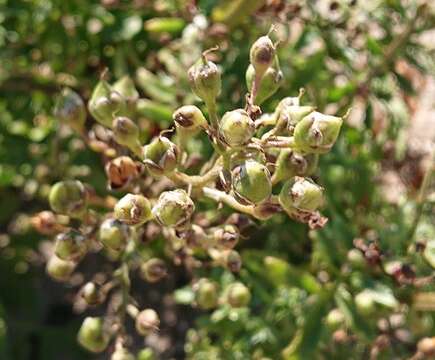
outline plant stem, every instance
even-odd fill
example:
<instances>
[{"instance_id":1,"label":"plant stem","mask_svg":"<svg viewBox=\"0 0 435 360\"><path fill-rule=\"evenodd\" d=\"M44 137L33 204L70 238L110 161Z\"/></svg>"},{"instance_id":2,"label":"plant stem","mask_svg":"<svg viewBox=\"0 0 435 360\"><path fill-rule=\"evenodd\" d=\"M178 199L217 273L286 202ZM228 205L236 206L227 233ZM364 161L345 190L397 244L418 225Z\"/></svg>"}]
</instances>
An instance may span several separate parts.
<instances>
[{"instance_id":1,"label":"plant stem","mask_svg":"<svg viewBox=\"0 0 435 360\"><path fill-rule=\"evenodd\" d=\"M234 197L222 191L207 187L204 187L203 190L204 195L213 200L217 202L222 202L226 204L236 210L250 215L254 217L257 217L252 206L240 204Z\"/></svg>"},{"instance_id":2,"label":"plant stem","mask_svg":"<svg viewBox=\"0 0 435 360\"><path fill-rule=\"evenodd\" d=\"M222 161L218 159L214 165L209 171L202 175L188 175L184 173L178 171L174 171L173 173L167 175L168 178L175 182L180 182L195 187L199 187L204 186L209 183L213 181L217 178L219 174L222 169Z\"/></svg>"}]
</instances>

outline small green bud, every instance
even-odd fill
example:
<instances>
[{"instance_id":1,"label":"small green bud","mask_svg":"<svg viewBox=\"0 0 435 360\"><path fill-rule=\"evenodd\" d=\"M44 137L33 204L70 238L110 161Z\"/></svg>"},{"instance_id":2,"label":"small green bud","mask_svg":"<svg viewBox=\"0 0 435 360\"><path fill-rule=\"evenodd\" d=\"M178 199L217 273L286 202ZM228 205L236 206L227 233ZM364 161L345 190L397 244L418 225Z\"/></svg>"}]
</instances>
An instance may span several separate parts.
<instances>
[{"instance_id":1,"label":"small green bud","mask_svg":"<svg viewBox=\"0 0 435 360\"><path fill-rule=\"evenodd\" d=\"M237 251L233 250L229 250L224 254L224 258L225 266L228 269L232 272L237 273L241 270L242 264L242 260L240 255Z\"/></svg>"},{"instance_id":2,"label":"small green bud","mask_svg":"<svg viewBox=\"0 0 435 360\"><path fill-rule=\"evenodd\" d=\"M237 308L244 307L248 305L251 299L251 294L249 289L243 283L239 282L235 282L230 285L227 290L226 296L226 300L228 304L232 307Z\"/></svg>"},{"instance_id":3,"label":"small green bud","mask_svg":"<svg viewBox=\"0 0 435 360\"><path fill-rule=\"evenodd\" d=\"M314 173L317 167L318 163L318 154L311 154L303 155L296 152L291 149L282 149L280 152L276 162L274 177L277 181L283 180L287 180L295 176L299 176L304 177L309 176Z\"/></svg>"},{"instance_id":4,"label":"small green bud","mask_svg":"<svg viewBox=\"0 0 435 360\"><path fill-rule=\"evenodd\" d=\"M113 90L107 82L102 79L95 88L89 101L88 106L89 111L96 121L97 121L104 126L111 128L113 119L116 115L126 114L126 99L118 92Z\"/></svg>"},{"instance_id":5,"label":"small green bud","mask_svg":"<svg viewBox=\"0 0 435 360\"><path fill-rule=\"evenodd\" d=\"M269 171L267 167L256 161L252 160L246 160L242 165L238 166L234 169L232 178L233 182L233 189L236 195L241 199L249 203L258 204L264 201L270 197L272 190L272 185Z\"/></svg>"},{"instance_id":6,"label":"small green bud","mask_svg":"<svg viewBox=\"0 0 435 360\"><path fill-rule=\"evenodd\" d=\"M153 352L151 348L145 348L141 350L140 350L137 355L137 360L154 360L156 359Z\"/></svg>"},{"instance_id":7,"label":"small green bud","mask_svg":"<svg viewBox=\"0 0 435 360\"><path fill-rule=\"evenodd\" d=\"M69 88L64 88L61 93L56 103L54 111L54 115L61 121L65 123L78 132L82 132L86 119L86 108L84 103L80 96L75 92Z\"/></svg>"},{"instance_id":8,"label":"small green bud","mask_svg":"<svg viewBox=\"0 0 435 360\"><path fill-rule=\"evenodd\" d=\"M103 221L99 229L99 239L104 246L113 250L118 251L122 251L125 247L127 243L128 239L130 235L130 230L128 226L122 222L116 219L109 218Z\"/></svg>"},{"instance_id":9,"label":"small green bud","mask_svg":"<svg viewBox=\"0 0 435 360\"><path fill-rule=\"evenodd\" d=\"M181 189L175 189L177 190L162 192L152 211L157 220L164 226L173 227L180 227L189 221L195 209L194 203L185 191Z\"/></svg>"},{"instance_id":10,"label":"small green bud","mask_svg":"<svg viewBox=\"0 0 435 360\"><path fill-rule=\"evenodd\" d=\"M198 306L202 309L206 310L211 309L216 307L218 303L218 285L214 282L206 278L202 278L194 285L195 297L195 301Z\"/></svg>"},{"instance_id":11,"label":"small green bud","mask_svg":"<svg viewBox=\"0 0 435 360\"><path fill-rule=\"evenodd\" d=\"M364 268L367 264L367 263L363 254L360 250L354 248L354 249L349 250L347 254L347 259L351 266L355 269L360 269Z\"/></svg>"},{"instance_id":12,"label":"small green bud","mask_svg":"<svg viewBox=\"0 0 435 360\"><path fill-rule=\"evenodd\" d=\"M328 115L325 115L318 112L312 112L312 113L304 117L296 126L294 130L294 138L296 147L305 152L310 153L316 153L320 154L329 152L336 141L342 124L342 118Z\"/></svg>"},{"instance_id":13,"label":"small green bud","mask_svg":"<svg viewBox=\"0 0 435 360\"><path fill-rule=\"evenodd\" d=\"M299 96L297 97L286 97L281 100L275 109L275 114L278 115L287 107L292 106L299 106L300 104L300 98Z\"/></svg>"},{"instance_id":14,"label":"small green bud","mask_svg":"<svg viewBox=\"0 0 435 360\"><path fill-rule=\"evenodd\" d=\"M76 261L82 258L86 254L88 247L86 242L86 238L77 230L71 229L64 233L59 234L56 236L55 247L54 251L57 257L63 260Z\"/></svg>"},{"instance_id":15,"label":"small green bud","mask_svg":"<svg viewBox=\"0 0 435 360\"><path fill-rule=\"evenodd\" d=\"M254 134L255 130L255 124L246 111L242 109L239 109L227 112L226 112L222 118L219 124L219 133L223 141L227 144L232 147L240 147L246 145L251 139Z\"/></svg>"},{"instance_id":16,"label":"small green bud","mask_svg":"<svg viewBox=\"0 0 435 360\"><path fill-rule=\"evenodd\" d=\"M276 49L274 45L268 35L261 37L257 39L251 47L250 52L250 62L258 75L262 76L266 71L272 64L275 54Z\"/></svg>"},{"instance_id":17,"label":"small green bud","mask_svg":"<svg viewBox=\"0 0 435 360\"><path fill-rule=\"evenodd\" d=\"M142 224L146 222L152 218L151 207L149 200L145 197L141 195L135 194L127 194L116 203L114 210L114 212L116 219L120 220L120 221L129 225L138 225Z\"/></svg>"},{"instance_id":18,"label":"small green bud","mask_svg":"<svg viewBox=\"0 0 435 360\"><path fill-rule=\"evenodd\" d=\"M101 293L98 285L93 282L87 282L83 287L81 291L81 295L82 297L88 305L95 305L101 303L102 298L102 294Z\"/></svg>"},{"instance_id":19,"label":"small green bud","mask_svg":"<svg viewBox=\"0 0 435 360\"><path fill-rule=\"evenodd\" d=\"M235 247L238 242L240 237L240 233L236 226L230 224L226 224L212 229L211 228L211 232L215 242L221 247L227 249L231 249Z\"/></svg>"},{"instance_id":20,"label":"small green bud","mask_svg":"<svg viewBox=\"0 0 435 360\"><path fill-rule=\"evenodd\" d=\"M295 177L285 183L279 195L279 202L283 209L289 212L297 210L312 212L321 206L323 202L323 188L314 183L310 178Z\"/></svg>"},{"instance_id":21,"label":"small green bud","mask_svg":"<svg viewBox=\"0 0 435 360\"><path fill-rule=\"evenodd\" d=\"M159 136L153 140L150 144L146 145L143 149L144 163L147 169L152 175L157 177L163 175L163 174L172 172L176 168L178 160L179 155L179 151L176 145L167 138L162 136Z\"/></svg>"},{"instance_id":22,"label":"small green bud","mask_svg":"<svg viewBox=\"0 0 435 360\"><path fill-rule=\"evenodd\" d=\"M214 102L216 98L220 93L221 89L221 74L217 66L212 61L208 61L204 56L188 69L188 77L192 91L200 98L206 103Z\"/></svg>"},{"instance_id":23,"label":"small green bud","mask_svg":"<svg viewBox=\"0 0 435 360\"><path fill-rule=\"evenodd\" d=\"M138 333L143 336L146 336L152 332L158 330L160 324L160 320L158 314L152 309L145 309L140 312L136 317L135 326Z\"/></svg>"},{"instance_id":24,"label":"small green bud","mask_svg":"<svg viewBox=\"0 0 435 360\"><path fill-rule=\"evenodd\" d=\"M207 121L200 109L198 107L191 105L187 105L179 108L175 111L173 115L173 119L177 126L183 129L193 131L206 126L207 125Z\"/></svg>"},{"instance_id":25,"label":"small green bud","mask_svg":"<svg viewBox=\"0 0 435 360\"><path fill-rule=\"evenodd\" d=\"M157 282L164 278L167 274L167 268L166 264L162 259L156 258L152 258L143 263L140 269L140 273L145 280L151 283Z\"/></svg>"},{"instance_id":26,"label":"small green bud","mask_svg":"<svg viewBox=\"0 0 435 360\"><path fill-rule=\"evenodd\" d=\"M330 331L334 331L341 327L344 323L345 319L343 313L337 308L333 308L327 315L326 319L326 323Z\"/></svg>"},{"instance_id":27,"label":"small green bud","mask_svg":"<svg viewBox=\"0 0 435 360\"><path fill-rule=\"evenodd\" d=\"M117 347L115 351L112 354L110 360L135 360L135 356L125 348L121 346L122 347Z\"/></svg>"},{"instance_id":28,"label":"small green bud","mask_svg":"<svg viewBox=\"0 0 435 360\"><path fill-rule=\"evenodd\" d=\"M266 100L272 96L279 89L283 82L284 78L282 71L278 70L273 67L269 67L264 74L261 82L260 87L255 97L255 104L260 105ZM255 77L255 70L252 64L250 64L246 72L246 81L248 89L251 93Z\"/></svg>"},{"instance_id":29,"label":"small green bud","mask_svg":"<svg viewBox=\"0 0 435 360\"><path fill-rule=\"evenodd\" d=\"M46 271L49 276L55 280L63 282L68 280L76 267L76 263L71 261L59 259L56 255L52 255L48 261L46 267Z\"/></svg>"},{"instance_id":30,"label":"small green bud","mask_svg":"<svg viewBox=\"0 0 435 360\"><path fill-rule=\"evenodd\" d=\"M84 185L79 180L68 180L59 182L53 185L50 191L49 198L49 202L52 210L63 215L65 215L76 218L80 218L86 213L87 205L87 193Z\"/></svg>"},{"instance_id":31,"label":"small green bud","mask_svg":"<svg viewBox=\"0 0 435 360\"><path fill-rule=\"evenodd\" d=\"M80 345L89 351L96 353L103 352L107 348L109 341L108 335L105 333L102 318L98 317L88 317L84 319L84 320L78 333L78 341Z\"/></svg>"},{"instance_id":32,"label":"small green bud","mask_svg":"<svg viewBox=\"0 0 435 360\"><path fill-rule=\"evenodd\" d=\"M371 315L373 315L376 310L376 305L372 295L370 292L363 290L362 292L358 293L355 297L355 304L357 309L359 313L366 316Z\"/></svg>"}]
</instances>

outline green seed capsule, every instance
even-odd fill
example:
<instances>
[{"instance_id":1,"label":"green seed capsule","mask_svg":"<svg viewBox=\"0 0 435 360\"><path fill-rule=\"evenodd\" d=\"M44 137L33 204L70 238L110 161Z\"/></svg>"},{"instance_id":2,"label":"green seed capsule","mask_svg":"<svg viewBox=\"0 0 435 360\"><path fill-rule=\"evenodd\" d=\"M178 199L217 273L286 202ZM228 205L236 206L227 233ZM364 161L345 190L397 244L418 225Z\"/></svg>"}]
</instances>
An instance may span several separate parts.
<instances>
[{"instance_id":1,"label":"green seed capsule","mask_svg":"<svg viewBox=\"0 0 435 360\"><path fill-rule=\"evenodd\" d=\"M272 96L279 88L282 84L284 79L283 74L280 70L278 70L273 67L269 67L264 74L261 82L260 87L256 95L254 100L255 104L260 105L266 100ZM255 77L255 70L252 64L248 68L246 74L246 81L249 92L250 90L251 92Z\"/></svg>"},{"instance_id":2,"label":"green seed capsule","mask_svg":"<svg viewBox=\"0 0 435 360\"><path fill-rule=\"evenodd\" d=\"M329 152L336 141L342 124L342 118L328 115L325 115L318 112L312 112L312 113L304 117L296 126L294 130L294 135L295 145L301 150L308 153L316 153L320 154Z\"/></svg>"},{"instance_id":3,"label":"green seed capsule","mask_svg":"<svg viewBox=\"0 0 435 360\"><path fill-rule=\"evenodd\" d=\"M296 125L305 117L313 112L315 108L311 106L288 106L283 108L278 115L277 120L277 127L282 131L286 130L290 135L293 135Z\"/></svg>"},{"instance_id":4,"label":"green seed capsule","mask_svg":"<svg viewBox=\"0 0 435 360\"><path fill-rule=\"evenodd\" d=\"M363 254L360 250L356 249L352 249L348 251L347 256L347 260L354 269L362 269L366 267L367 263Z\"/></svg>"},{"instance_id":5,"label":"green seed capsule","mask_svg":"<svg viewBox=\"0 0 435 360\"><path fill-rule=\"evenodd\" d=\"M140 269L140 272L143 278L147 281L153 283L157 282L164 278L167 274L167 268L166 263L162 260L158 258L152 258L143 263Z\"/></svg>"},{"instance_id":6,"label":"green seed capsule","mask_svg":"<svg viewBox=\"0 0 435 360\"><path fill-rule=\"evenodd\" d=\"M136 153L142 153L141 146L139 140L139 129L137 125L130 119L126 117L119 116L114 119L112 125L114 136L115 141L119 144L127 147Z\"/></svg>"},{"instance_id":7,"label":"green seed capsule","mask_svg":"<svg viewBox=\"0 0 435 360\"><path fill-rule=\"evenodd\" d=\"M242 260L240 255L237 251L233 250L228 250L230 251L225 252L224 257L225 267L229 270L234 273L238 273L241 269L242 265Z\"/></svg>"},{"instance_id":8,"label":"green seed capsule","mask_svg":"<svg viewBox=\"0 0 435 360\"><path fill-rule=\"evenodd\" d=\"M55 247L55 252L56 256L63 260L76 261L82 258L86 254L88 247L86 242L86 238L78 231L72 229L64 233L59 234L56 236Z\"/></svg>"},{"instance_id":9,"label":"green seed capsule","mask_svg":"<svg viewBox=\"0 0 435 360\"><path fill-rule=\"evenodd\" d=\"M358 312L364 316L373 315L376 310L376 306L375 302L371 293L364 290L362 292L358 293L355 297L355 304Z\"/></svg>"},{"instance_id":10,"label":"green seed capsule","mask_svg":"<svg viewBox=\"0 0 435 360\"><path fill-rule=\"evenodd\" d=\"M301 155L291 149L282 149L280 152L276 162L276 167L274 175L274 180L276 181L287 180L295 176L299 176L304 177L309 176L314 173L317 167L318 163L318 154L313 154Z\"/></svg>"},{"instance_id":11,"label":"green seed capsule","mask_svg":"<svg viewBox=\"0 0 435 360\"><path fill-rule=\"evenodd\" d=\"M104 246L115 251L122 251L125 247L127 243L128 239L130 235L130 230L128 226L122 222L116 219L106 219L101 223L99 230L99 239Z\"/></svg>"},{"instance_id":12,"label":"green seed capsule","mask_svg":"<svg viewBox=\"0 0 435 360\"><path fill-rule=\"evenodd\" d=\"M279 195L279 202L283 209L289 212L297 210L312 212L319 208L323 202L323 189L308 178L295 177L285 183Z\"/></svg>"},{"instance_id":13,"label":"green seed capsule","mask_svg":"<svg viewBox=\"0 0 435 360\"><path fill-rule=\"evenodd\" d=\"M83 287L81 291L81 295L82 297L88 305L95 305L100 303L102 299L102 295L101 293L98 285L92 282L87 282Z\"/></svg>"},{"instance_id":14,"label":"green seed capsule","mask_svg":"<svg viewBox=\"0 0 435 360\"><path fill-rule=\"evenodd\" d=\"M233 189L236 195L243 200L249 203L258 204L264 201L270 197L272 190L272 186L270 173L267 167L256 161L252 160L246 160L242 165L238 166L234 169L232 178L233 182Z\"/></svg>"},{"instance_id":15,"label":"green seed capsule","mask_svg":"<svg viewBox=\"0 0 435 360\"><path fill-rule=\"evenodd\" d=\"M76 267L76 263L71 261L59 259L56 255L52 255L48 261L46 267L46 271L49 276L55 280L62 282L67 281L70 277Z\"/></svg>"},{"instance_id":16,"label":"green seed capsule","mask_svg":"<svg viewBox=\"0 0 435 360\"><path fill-rule=\"evenodd\" d=\"M102 80L95 87L88 105L89 111L96 121L97 121L104 126L111 128L113 119L116 115L121 115L126 114L126 100L118 91L114 91L106 81Z\"/></svg>"},{"instance_id":17,"label":"green seed capsule","mask_svg":"<svg viewBox=\"0 0 435 360\"><path fill-rule=\"evenodd\" d=\"M251 139L254 134L255 130L255 123L250 117L245 110L241 109L237 109L232 111L226 112L222 118L219 125L219 134L224 142L231 147L240 147L246 145Z\"/></svg>"},{"instance_id":18,"label":"green seed capsule","mask_svg":"<svg viewBox=\"0 0 435 360\"><path fill-rule=\"evenodd\" d=\"M140 350L137 355L137 360L154 360L156 359L152 350L153 349L147 348L143 348L145 349Z\"/></svg>"},{"instance_id":19,"label":"green seed capsule","mask_svg":"<svg viewBox=\"0 0 435 360\"><path fill-rule=\"evenodd\" d=\"M226 299L227 303L232 307L237 308L244 307L248 305L251 299L251 295L250 291L243 283L239 282L235 282L230 285L227 290Z\"/></svg>"},{"instance_id":20,"label":"green seed capsule","mask_svg":"<svg viewBox=\"0 0 435 360\"><path fill-rule=\"evenodd\" d=\"M261 77L272 64L275 54L276 49L270 38L266 35L261 37L257 39L251 47L250 52L250 62L253 66L257 74Z\"/></svg>"},{"instance_id":21,"label":"green seed capsule","mask_svg":"<svg viewBox=\"0 0 435 360\"><path fill-rule=\"evenodd\" d=\"M334 331L341 327L344 323L345 319L343 313L337 308L331 310L328 314L326 318L326 323L330 331Z\"/></svg>"},{"instance_id":22,"label":"green seed capsule","mask_svg":"<svg viewBox=\"0 0 435 360\"><path fill-rule=\"evenodd\" d=\"M81 218L86 213L87 207L87 193L83 184L77 180L67 180L59 182L52 186L49 196L49 202L52 210L60 214L76 218Z\"/></svg>"},{"instance_id":23,"label":"green seed capsule","mask_svg":"<svg viewBox=\"0 0 435 360\"><path fill-rule=\"evenodd\" d=\"M159 136L153 140L150 144L146 145L143 149L144 163L148 171L154 176L158 177L171 172L176 168L178 162L179 152L177 146L165 137Z\"/></svg>"},{"instance_id":24,"label":"green seed capsule","mask_svg":"<svg viewBox=\"0 0 435 360\"><path fill-rule=\"evenodd\" d=\"M163 192L160 196L152 211L157 220L164 226L173 227L180 227L186 224L190 219L195 210L195 206L192 200L184 190L178 189L176 190Z\"/></svg>"},{"instance_id":25,"label":"green seed capsule","mask_svg":"<svg viewBox=\"0 0 435 360\"><path fill-rule=\"evenodd\" d=\"M152 309L145 309L140 312L136 317L135 326L138 333L143 336L146 336L152 332L157 331L160 325L160 320L158 314Z\"/></svg>"},{"instance_id":26,"label":"green seed capsule","mask_svg":"<svg viewBox=\"0 0 435 360\"><path fill-rule=\"evenodd\" d=\"M194 93L206 103L213 103L217 97L220 93L221 89L221 74L217 66L211 61L205 60L207 59L203 58L197 61L194 65L189 68L188 72L188 76L191 88Z\"/></svg>"},{"instance_id":27,"label":"green seed capsule","mask_svg":"<svg viewBox=\"0 0 435 360\"><path fill-rule=\"evenodd\" d=\"M104 332L103 322L102 318L98 317L87 317L83 322L80 329L78 333L78 341L80 345L89 351L96 353L103 352L107 348L109 341L108 335Z\"/></svg>"},{"instance_id":28,"label":"green seed capsule","mask_svg":"<svg viewBox=\"0 0 435 360\"><path fill-rule=\"evenodd\" d=\"M218 285L214 282L205 278L201 278L194 286L195 294L195 301L198 306L202 309L206 310L211 309L216 307L218 303Z\"/></svg>"},{"instance_id":29,"label":"green seed capsule","mask_svg":"<svg viewBox=\"0 0 435 360\"><path fill-rule=\"evenodd\" d=\"M114 210L115 218L128 225L138 225L142 224L146 222L152 218L151 207L149 200L145 197L141 195L135 194L127 194L116 203Z\"/></svg>"},{"instance_id":30,"label":"green seed capsule","mask_svg":"<svg viewBox=\"0 0 435 360\"><path fill-rule=\"evenodd\" d=\"M187 105L179 108L175 111L173 115L173 119L177 126L185 130L194 131L207 125L207 121L199 108L195 106L191 105Z\"/></svg>"},{"instance_id":31,"label":"green seed capsule","mask_svg":"<svg viewBox=\"0 0 435 360\"><path fill-rule=\"evenodd\" d=\"M54 111L54 115L61 121L65 123L78 132L82 132L86 119L86 108L84 103L80 96L75 92L69 88L64 88L61 93L56 103Z\"/></svg>"}]
</instances>

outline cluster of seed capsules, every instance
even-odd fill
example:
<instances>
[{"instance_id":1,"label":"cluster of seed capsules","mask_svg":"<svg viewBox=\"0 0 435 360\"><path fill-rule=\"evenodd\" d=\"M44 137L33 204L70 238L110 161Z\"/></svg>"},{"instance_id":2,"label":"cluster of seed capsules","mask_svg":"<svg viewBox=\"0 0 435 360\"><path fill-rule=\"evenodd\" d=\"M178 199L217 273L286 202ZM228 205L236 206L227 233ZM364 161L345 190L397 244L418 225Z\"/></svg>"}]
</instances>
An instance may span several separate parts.
<instances>
[{"instance_id":1,"label":"cluster of seed capsules","mask_svg":"<svg viewBox=\"0 0 435 360\"><path fill-rule=\"evenodd\" d=\"M143 105L131 79L125 77L112 86L102 78L94 90L87 107L104 135L93 133L93 148L101 152L107 142L114 142L119 151L106 158L106 170L111 190L127 193L102 215L92 209L92 190L78 180L61 181L52 187L49 197L50 206L55 213L71 218L68 226L61 226L55 241L54 252L47 265L47 272L56 279L65 280L70 277L79 261L91 250L104 249L109 256L121 262L111 286L90 282L83 286L80 294L89 305L99 304L115 286L123 295L112 318L88 317L83 323L78 336L81 345L92 352L103 352L114 337L116 346L111 359L134 359L127 349L128 337L125 333L124 314L129 314L135 319L137 332L144 336L159 328L159 317L153 309L139 310L128 296L130 265L145 227L152 223L158 227L167 241L170 252L179 262L195 264L195 254L207 255L213 265L225 267L234 272L240 271L241 259L235 248L240 237L240 227L236 221L213 224L197 210L199 202L212 200L219 206L225 204L246 218L266 220L279 212L286 212L289 217L315 228L323 226L327 220L317 211L323 202L323 189L310 178L317 166L319 155L329 152L336 141L342 124L342 118L316 112L313 107L300 105L301 95L282 99L272 114L261 114L260 104L276 92L282 80L274 44L269 34L259 38L250 49L250 63L246 75L249 92L244 109L231 110L218 117L217 99L221 91L221 74L217 65L208 59L208 51L187 71L193 92L206 104L208 117L194 105L182 106L173 113L174 125L143 147L140 140L140 130L134 118ZM240 282L234 283L220 294L217 284L205 277L194 282L196 306L210 310L223 302L235 307L247 306L251 296L248 288ZM57 117L89 140L84 127L87 116L86 108L79 95L69 89L64 89L54 112ZM210 158L202 163L198 174L191 174L190 162L194 156L186 151L186 144L202 132L207 134L214 152ZM162 259L151 257L139 265L140 272L147 281L155 282L167 275L166 263Z\"/></svg>"}]
</instances>

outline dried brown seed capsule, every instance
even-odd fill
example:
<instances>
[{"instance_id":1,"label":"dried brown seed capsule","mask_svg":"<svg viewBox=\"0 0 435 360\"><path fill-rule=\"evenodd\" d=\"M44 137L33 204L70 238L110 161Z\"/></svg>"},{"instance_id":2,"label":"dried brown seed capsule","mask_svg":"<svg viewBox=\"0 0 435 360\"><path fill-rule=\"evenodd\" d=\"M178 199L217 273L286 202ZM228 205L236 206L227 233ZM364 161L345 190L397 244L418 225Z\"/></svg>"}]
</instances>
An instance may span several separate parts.
<instances>
[{"instance_id":1,"label":"dried brown seed capsule","mask_svg":"<svg viewBox=\"0 0 435 360\"><path fill-rule=\"evenodd\" d=\"M42 234L47 235L51 235L61 228L61 226L58 222L56 216L53 212L49 211L43 211L31 217L31 223L35 230Z\"/></svg>"},{"instance_id":2,"label":"dried brown seed capsule","mask_svg":"<svg viewBox=\"0 0 435 360\"><path fill-rule=\"evenodd\" d=\"M216 228L211 229L211 233L213 237L215 242L220 246L226 249L231 249L235 247L239 240L240 236L239 230L233 225L227 224Z\"/></svg>"},{"instance_id":3,"label":"dried brown seed capsule","mask_svg":"<svg viewBox=\"0 0 435 360\"><path fill-rule=\"evenodd\" d=\"M127 156L122 156L114 159L107 163L105 167L106 174L108 178L109 182L110 188L115 189L121 188L127 185L130 181L139 177L141 170L141 164L135 161Z\"/></svg>"}]
</instances>

